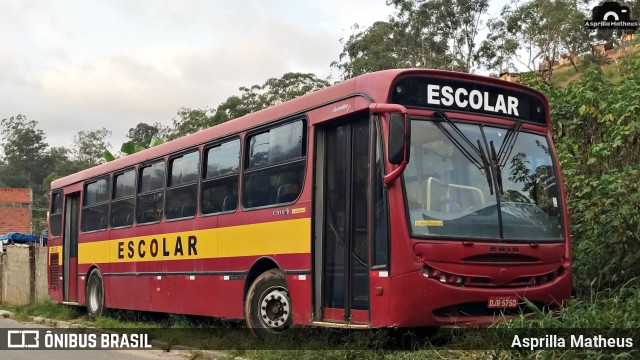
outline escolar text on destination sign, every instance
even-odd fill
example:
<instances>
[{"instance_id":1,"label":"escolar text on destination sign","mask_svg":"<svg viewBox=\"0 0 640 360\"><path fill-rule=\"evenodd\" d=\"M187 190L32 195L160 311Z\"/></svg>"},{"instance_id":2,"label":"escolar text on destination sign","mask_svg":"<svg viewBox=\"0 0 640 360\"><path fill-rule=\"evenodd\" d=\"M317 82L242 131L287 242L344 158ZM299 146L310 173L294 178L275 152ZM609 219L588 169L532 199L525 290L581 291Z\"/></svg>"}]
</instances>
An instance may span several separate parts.
<instances>
[{"instance_id":1,"label":"escolar text on destination sign","mask_svg":"<svg viewBox=\"0 0 640 360\"><path fill-rule=\"evenodd\" d=\"M160 240L154 238L149 241L143 239L136 241L118 241L118 259L133 258L137 255L140 258L145 258L146 256L153 257L185 256L185 251L187 256L197 255L197 239L195 235L189 235L183 245L183 239L178 235L174 246L168 245L165 237Z\"/></svg>"}]
</instances>

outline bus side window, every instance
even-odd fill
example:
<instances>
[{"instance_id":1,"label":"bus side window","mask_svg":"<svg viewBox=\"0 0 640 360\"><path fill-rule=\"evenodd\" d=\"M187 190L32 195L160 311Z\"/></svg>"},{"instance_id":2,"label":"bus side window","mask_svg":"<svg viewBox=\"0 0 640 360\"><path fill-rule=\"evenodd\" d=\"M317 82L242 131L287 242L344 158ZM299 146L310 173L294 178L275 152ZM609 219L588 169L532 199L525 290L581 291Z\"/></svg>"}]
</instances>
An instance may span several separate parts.
<instances>
[{"instance_id":1,"label":"bus side window","mask_svg":"<svg viewBox=\"0 0 640 360\"><path fill-rule=\"evenodd\" d=\"M304 122L300 120L282 125L249 137L247 144L249 148L247 155L247 167L243 180L243 204L245 208L250 208L289 203L295 201L301 193L305 169L305 148L304 144L305 134Z\"/></svg>"},{"instance_id":2,"label":"bus side window","mask_svg":"<svg viewBox=\"0 0 640 360\"><path fill-rule=\"evenodd\" d=\"M84 232L106 229L108 224L109 200L109 177L105 177L94 181L86 183L84 189L84 205L82 210L81 229Z\"/></svg>"},{"instance_id":3,"label":"bus side window","mask_svg":"<svg viewBox=\"0 0 640 360\"><path fill-rule=\"evenodd\" d=\"M53 193L51 202L50 215L50 221L51 236L54 237L60 236L62 232L62 191L58 191Z\"/></svg>"},{"instance_id":4,"label":"bus side window","mask_svg":"<svg viewBox=\"0 0 640 360\"><path fill-rule=\"evenodd\" d=\"M127 226L131 226L133 223L134 205L135 185L135 169L130 170L119 174L114 175L114 183L111 207L111 227L114 228Z\"/></svg>"},{"instance_id":5,"label":"bus side window","mask_svg":"<svg viewBox=\"0 0 640 360\"><path fill-rule=\"evenodd\" d=\"M195 216L197 211L197 197L199 154L197 150L175 158L170 160L170 171L165 210L167 219L185 218Z\"/></svg>"},{"instance_id":6,"label":"bus side window","mask_svg":"<svg viewBox=\"0 0 640 360\"><path fill-rule=\"evenodd\" d=\"M240 142L238 138L206 149L203 170L203 176L201 206L201 212L204 214L209 214L234 211L237 207L238 199L238 177L240 146Z\"/></svg>"},{"instance_id":7,"label":"bus side window","mask_svg":"<svg viewBox=\"0 0 640 360\"><path fill-rule=\"evenodd\" d=\"M160 161L147 166L141 167L140 172L140 180L136 213L136 219L137 223L146 223L157 222L162 219L163 209L163 193L165 173L165 165L164 161Z\"/></svg>"}]
</instances>

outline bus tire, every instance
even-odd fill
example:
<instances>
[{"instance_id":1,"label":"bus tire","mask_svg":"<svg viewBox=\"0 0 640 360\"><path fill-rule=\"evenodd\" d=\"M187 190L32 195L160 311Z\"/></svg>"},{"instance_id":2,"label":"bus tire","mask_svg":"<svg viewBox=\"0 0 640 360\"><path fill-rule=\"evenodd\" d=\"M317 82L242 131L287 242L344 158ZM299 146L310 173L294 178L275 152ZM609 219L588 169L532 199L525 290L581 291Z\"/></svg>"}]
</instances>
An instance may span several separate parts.
<instances>
[{"instance_id":1,"label":"bus tire","mask_svg":"<svg viewBox=\"0 0 640 360\"><path fill-rule=\"evenodd\" d=\"M268 336L274 334L281 334L287 330L292 326L293 320L290 296L283 273L277 269L272 269L263 273L257 277L248 290L245 302L244 312L247 326L254 335L260 339L264 339Z\"/></svg>"},{"instance_id":2,"label":"bus tire","mask_svg":"<svg viewBox=\"0 0 640 360\"><path fill-rule=\"evenodd\" d=\"M105 309L104 302L104 285L102 277L98 269L93 269L90 274L87 281L85 301L87 306L87 313L90 319L94 320L98 317L101 316Z\"/></svg>"}]
</instances>

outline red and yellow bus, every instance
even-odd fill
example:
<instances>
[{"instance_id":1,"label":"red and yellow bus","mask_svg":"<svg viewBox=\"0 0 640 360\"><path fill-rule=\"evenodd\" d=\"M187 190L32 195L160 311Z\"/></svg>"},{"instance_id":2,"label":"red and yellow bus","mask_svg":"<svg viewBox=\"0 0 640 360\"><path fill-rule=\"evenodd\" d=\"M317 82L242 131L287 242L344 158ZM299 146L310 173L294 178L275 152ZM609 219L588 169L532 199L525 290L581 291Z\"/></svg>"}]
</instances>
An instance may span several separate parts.
<instances>
[{"instance_id":1,"label":"red and yellow bus","mask_svg":"<svg viewBox=\"0 0 640 360\"><path fill-rule=\"evenodd\" d=\"M414 328L455 324L488 324L502 316L528 311L524 298L541 307L558 307L569 297L572 288L570 242L565 191L550 131L549 105L543 94L521 85L474 75L422 69L389 70L363 75L287 102L66 177L52 182L49 224L49 293L59 303L87 306L90 316L99 316L105 308L176 313L245 320L254 331L282 332L292 325L365 328L403 327Z\"/></svg>"}]
</instances>

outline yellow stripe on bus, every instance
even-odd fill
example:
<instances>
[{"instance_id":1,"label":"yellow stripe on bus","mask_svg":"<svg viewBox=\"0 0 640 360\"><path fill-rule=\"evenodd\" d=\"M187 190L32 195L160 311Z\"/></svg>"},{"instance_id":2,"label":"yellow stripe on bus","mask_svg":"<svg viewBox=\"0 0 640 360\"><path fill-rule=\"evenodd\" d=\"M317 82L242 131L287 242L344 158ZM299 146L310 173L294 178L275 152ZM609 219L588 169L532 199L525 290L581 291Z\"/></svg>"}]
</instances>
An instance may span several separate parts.
<instances>
[{"instance_id":1,"label":"yellow stripe on bus","mask_svg":"<svg viewBox=\"0 0 640 360\"><path fill-rule=\"evenodd\" d=\"M256 255L279 254L310 253L310 240L311 222L310 218L297 219L220 228L169 233L83 243L78 244L78 264L125 262L198 259L234 257Z\"/></svg>"}]
</instances>

